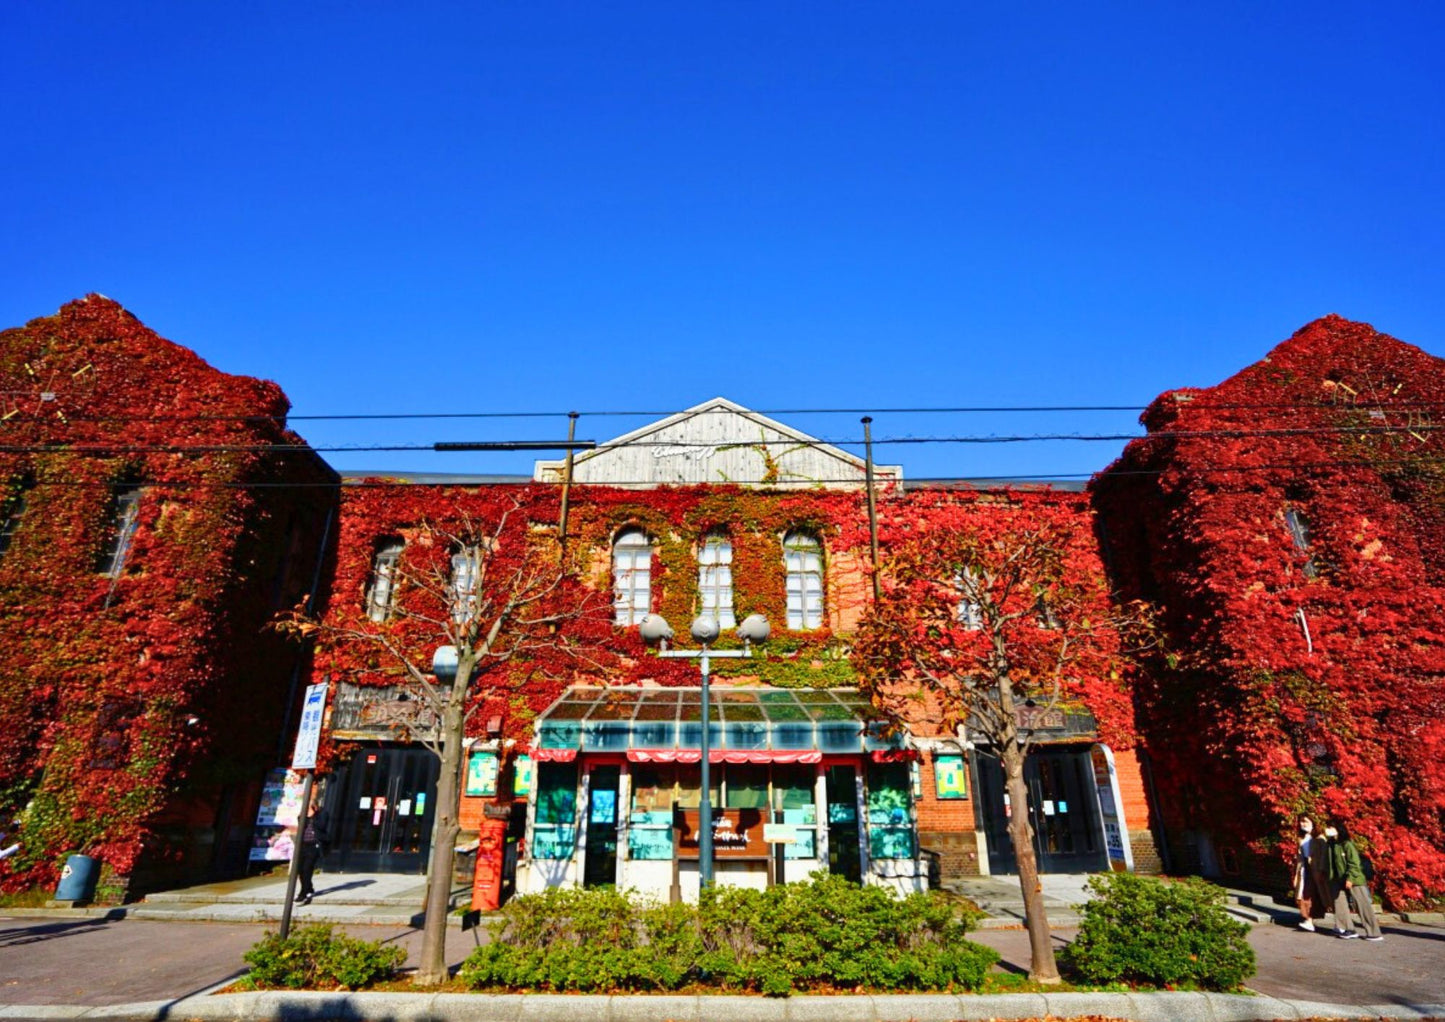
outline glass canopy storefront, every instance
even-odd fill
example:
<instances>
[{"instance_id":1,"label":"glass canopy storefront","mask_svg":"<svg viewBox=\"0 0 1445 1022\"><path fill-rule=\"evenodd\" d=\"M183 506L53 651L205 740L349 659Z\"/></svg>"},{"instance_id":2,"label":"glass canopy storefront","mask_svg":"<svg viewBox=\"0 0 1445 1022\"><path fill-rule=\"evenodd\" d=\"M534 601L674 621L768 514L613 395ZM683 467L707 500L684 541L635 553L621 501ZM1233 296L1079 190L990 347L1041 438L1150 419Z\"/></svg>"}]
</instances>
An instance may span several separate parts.
<instances>
[{"instance_id":1,"label":"glass canopy storefront","mask_svg":"<svg viewBox=\"0 0 1445 1022\"><path fill-rule=\"evenodd\" d=\"M877 719L868 698L855 689L797 690L714 686L710 693L710 759L730 758L742 754L754 761L819 762L823 754L836 755L900 752L904 747L904 733ZM697 687L676 688L574 687L540 717L536 725L537 759L572 759L578 752L623 754L636 761L696 761L701 745L701 690Z\"/></svg>"}]
</instances>

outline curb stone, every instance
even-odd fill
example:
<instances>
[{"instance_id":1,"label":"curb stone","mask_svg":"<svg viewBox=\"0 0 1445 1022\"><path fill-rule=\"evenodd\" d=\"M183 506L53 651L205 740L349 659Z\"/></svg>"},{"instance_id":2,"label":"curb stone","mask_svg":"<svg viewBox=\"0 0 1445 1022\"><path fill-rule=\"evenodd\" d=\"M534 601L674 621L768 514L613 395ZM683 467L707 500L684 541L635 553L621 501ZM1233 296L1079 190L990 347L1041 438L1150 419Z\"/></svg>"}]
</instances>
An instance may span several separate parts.
<instances>
[{"instance_id":1,"label":"curb stone","mask_svg":"<svg viewBox=\"0 0 1445 1022\"><path fill-rule=\"evenodd\" d=\"M1119 994L1090 993L975 995L803 995L781 999L718 995L697 996L521 995L284 992L266 991L101 1006L59 1005L0 1005L0 1018L124 1020L146 1022L183 1019L268 1021L275 1020L385 1020L395 1022L569 1022L951 1022L968 1019L1002 1019L1099 1014L1145 1022L1245 1022L1308 1018L1312 1016L1414 1020L1445 1016L1445 1003L1413 1005L1348 1005L1285 1000L1249 995L1172 992Z\"/></svg>"}]
</instances>

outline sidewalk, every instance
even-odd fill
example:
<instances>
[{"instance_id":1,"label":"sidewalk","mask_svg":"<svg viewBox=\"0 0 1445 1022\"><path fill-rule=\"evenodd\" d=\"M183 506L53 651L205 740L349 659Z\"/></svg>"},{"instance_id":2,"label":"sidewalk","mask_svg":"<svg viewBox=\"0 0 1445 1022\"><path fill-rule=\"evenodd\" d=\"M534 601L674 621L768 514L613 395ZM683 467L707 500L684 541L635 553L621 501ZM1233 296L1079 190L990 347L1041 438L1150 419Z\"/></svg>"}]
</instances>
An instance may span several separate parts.
<instances>
[{"instance_id":1,"label":"sidewalk","mask_svg":"<svg viewBox=\"0 0 1445 1022\"><path fill-rule=\"evenodd\" d=\"M728 996L413 995L388 993L319 994L274 992L187 998L179 1001L121 1005L73 1014L50 1012L43 1017L131 1020L203 1019L210 1020L317 1020L490 1022L825 1022L939 1022L1056 1018L1125 1019L1140 1022L1249 1022L1273 1020L1361 1018L1422 1020L1445 1016L1445 1004L1415 1007L1396 1004L1346 1005L1236 995L1199 993L943 995L744 997Z\"/></svg>"},{"instance_id":2,"label":"sidewalk","mask_svg":"<svg viewBox=\"0 0 1445 1022\"><path fill-rule=\"evenodd\" d=\"M40 918L99 918L204 922L277 923L281 918L288 878L283 872L150 894L137 903L122 906L16 910L3 910L7 915ZM425 879L418 875L317 873L314 878L316 894L311 905L293 907L292 925L320 922L339 924L355 923L392 927L419 927L423 920ZM469 905L470 887L457 884L449 895L453 909ZM460 928L463 919L454 912L448 924Z\"/></svg>"},{"instance_id":3,"label":"sidewalk","mask_svg":"<svg viewBox=\"0 0 1445 1022\"><path fill-rule=\"evenodd\" d=\"M1445 1018L1445 929L1389 923L1383 943L1345 942L1296 930L1293 911L1258 909L1264 921L1249 933L1260 967L1249 986L1261 996L1154 994L790 998L509 996L384 993L267 993L207 996L244 974L242 955L279 918L285 877L260 877L157 895L122 909L0 910L0 1019L45 1018L183 1019L187 1018L427 1020L617 1020L621 1022L791 1020L937 1020L1087 1015L1145 1020L1340 1017ZM295 922L330 921L357 936L404 946L414 962L420 948L421 877L325 873L317 877L317 900L295 912ZM1026 972L1029 937L1009 907L1018 901L1016 877L980 878L968 893L997 913L973 938L1000 951L1004 972ZM1084 877L1046 877L1043 882L1057 949L1074 936L1068 913L1083 894ZM448 961L455 968L487 933L483 929L448 936Z\"/></svg>"}]
</instances>

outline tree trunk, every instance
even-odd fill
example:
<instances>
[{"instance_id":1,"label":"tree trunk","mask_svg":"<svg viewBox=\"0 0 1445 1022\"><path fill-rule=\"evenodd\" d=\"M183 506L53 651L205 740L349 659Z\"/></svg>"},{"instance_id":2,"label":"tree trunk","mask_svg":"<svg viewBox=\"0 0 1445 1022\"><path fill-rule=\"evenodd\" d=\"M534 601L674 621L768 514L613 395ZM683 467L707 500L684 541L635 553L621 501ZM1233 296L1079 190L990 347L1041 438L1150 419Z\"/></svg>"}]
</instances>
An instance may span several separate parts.
<instances>
[{"instance_id":1,"label":"tree trunk","mask_svg":"<svg viewBox=\"0 0 1445 1022\"><path fill-rule=\"evenodd\" d=\"M436 820L428 862L423 936L420 963L413 981L419 985L434 985L448 980L445 945L456 840L460 830L459 815L465 720L463 710L464 700L453 694L442 715L442 746L436 796Z\"/></svg>"},{"instance_id":2,"label":"tree trunk","mask_svg":"<svg viewBox=\"0 0 1445 1022\"><path fill-rule=\"evenodd\" d=\"M1028 793L1024 775L1025 754L1014 738L1000 751L1011 812L1008 828L1015 856L1025 910L1031 950L1030 978L1042 984L1055 984L1061 982L1055 958L1043 900L1028 811Z\"/></svg>"}]
</instances>

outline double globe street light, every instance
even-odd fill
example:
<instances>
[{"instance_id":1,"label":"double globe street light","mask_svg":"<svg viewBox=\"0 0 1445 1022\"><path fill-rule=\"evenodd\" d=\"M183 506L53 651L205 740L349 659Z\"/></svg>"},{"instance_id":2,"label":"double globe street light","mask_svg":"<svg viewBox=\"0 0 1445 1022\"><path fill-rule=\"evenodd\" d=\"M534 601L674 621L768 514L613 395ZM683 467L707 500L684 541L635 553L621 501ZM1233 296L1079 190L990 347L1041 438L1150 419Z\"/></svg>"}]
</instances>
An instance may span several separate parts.
<instances>
[{"instance_id":1,"label":"double globe street light","mask_svg":"<svg viewBox=\"0 0 1445 1022\"><path fill-rule=\"evenodd\" d=\"M660 645L657 656L667 658L698 659L701 671L701 710L699 832L699 889L711 886L714 880L712 810L710 792L710 701L709 679L710 657L739 658L752 656L752 644L766 640L770 632L769 622L761 613L747 616L735 630L744 643L742 650L713 650L709 647L718 639L721 630L717 619L710 615L699 615L690 624L690 634L701 648L697 650L667 650L667 642L675 632L661 615L649 614L640 622L639 631L644 641Z\"/></svg>"}]
</instances>

